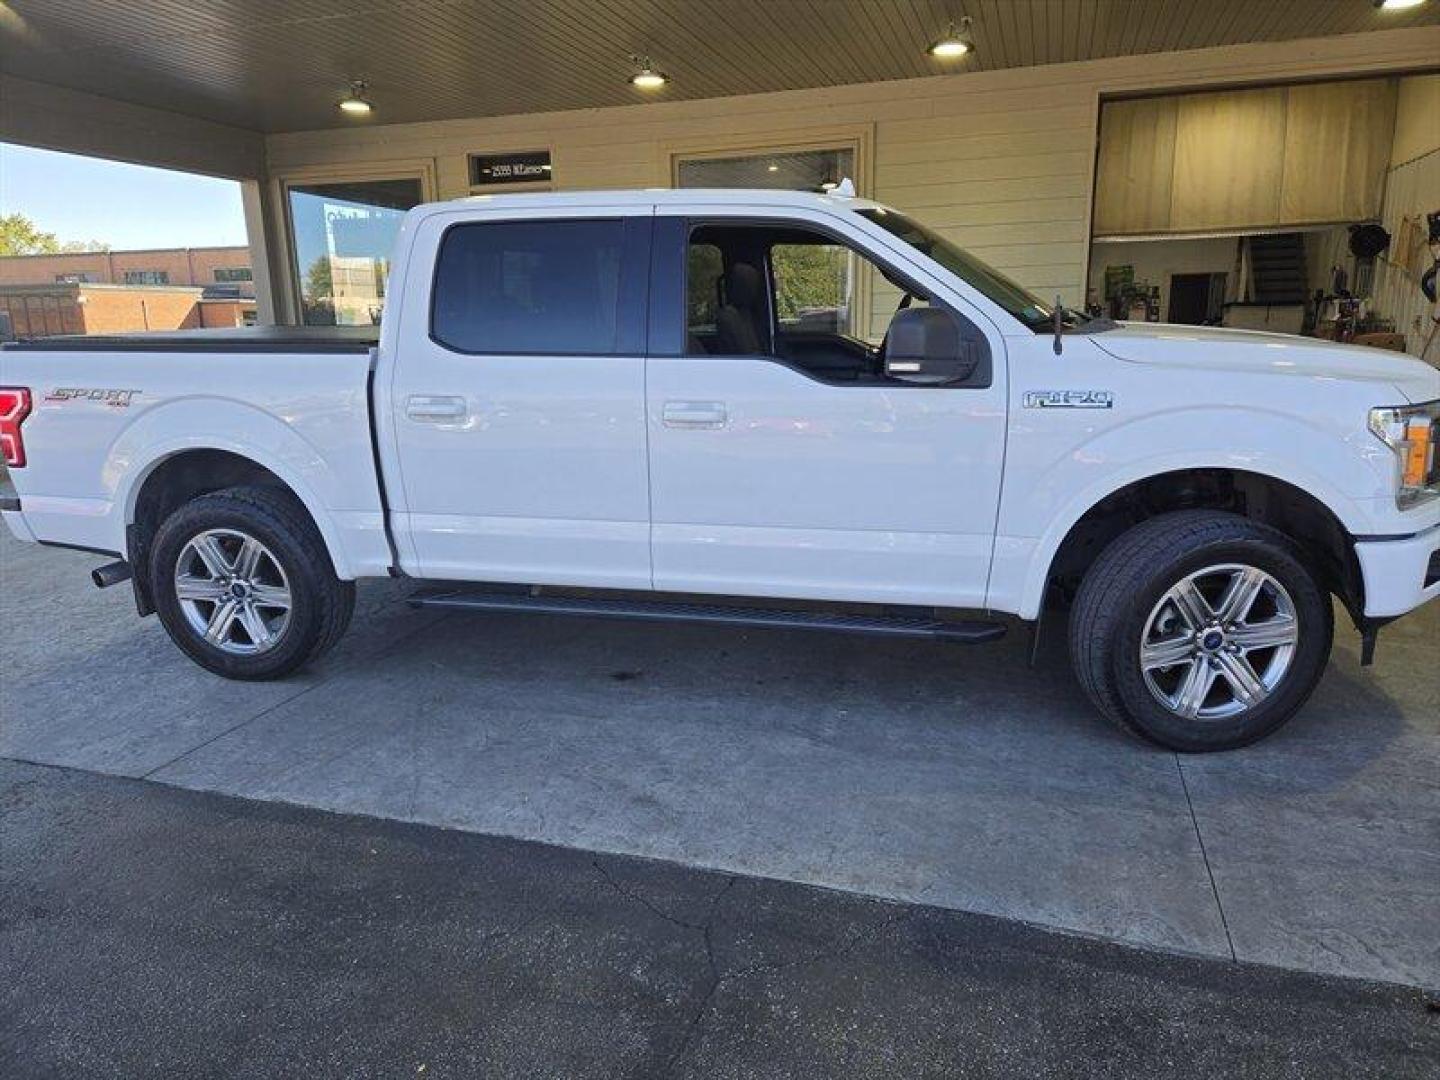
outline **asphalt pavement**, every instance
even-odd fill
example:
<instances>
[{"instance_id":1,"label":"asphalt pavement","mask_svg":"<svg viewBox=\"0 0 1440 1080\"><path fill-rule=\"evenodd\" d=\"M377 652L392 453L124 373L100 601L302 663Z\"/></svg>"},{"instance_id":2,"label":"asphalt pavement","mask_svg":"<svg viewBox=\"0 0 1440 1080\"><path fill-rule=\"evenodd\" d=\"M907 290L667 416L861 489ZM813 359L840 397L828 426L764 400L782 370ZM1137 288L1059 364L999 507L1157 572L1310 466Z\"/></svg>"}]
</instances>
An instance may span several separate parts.
<instances>
[{"instance_id":1,"label":"asphalt pavement","mask_svg":"<svg viewBox=\"0 0 1440 1080\"><path fill-rule=\"evenodd\" d=\"M7 1078L200 1076L489 1077L1100 1077L1435 1077L1440 1069L1440 1012L1420 990L1130 947L984 916L669 863L203 793L69 769L0 761L0 1075Z\"/></svg>"}]
</instances>

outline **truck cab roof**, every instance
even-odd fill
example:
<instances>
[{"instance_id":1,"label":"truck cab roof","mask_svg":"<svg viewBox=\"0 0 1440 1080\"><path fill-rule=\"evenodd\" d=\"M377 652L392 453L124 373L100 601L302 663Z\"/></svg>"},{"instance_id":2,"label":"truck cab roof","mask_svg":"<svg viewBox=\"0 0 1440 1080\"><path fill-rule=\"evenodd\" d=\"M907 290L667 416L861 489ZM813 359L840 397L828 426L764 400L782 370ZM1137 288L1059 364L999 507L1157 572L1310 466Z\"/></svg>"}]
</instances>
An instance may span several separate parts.
<instances>
[{"instance_id":1,"label":"truck cab roof","mask_svg":"<svg viewBox=\"0 0 1440 1080\"><path fill-rule=\"evenodd\" d=\"M835 192L812 192L783 189L716 188L693 188L689 189L655 188L563 192L480 194L418 206L410 213L425 214L470 209L480 205L502 208L552 208L696 205L700 204L752 205L769 209L784 208L854 211L886 208L873 200Z\"/></svg>"}]
</instances>

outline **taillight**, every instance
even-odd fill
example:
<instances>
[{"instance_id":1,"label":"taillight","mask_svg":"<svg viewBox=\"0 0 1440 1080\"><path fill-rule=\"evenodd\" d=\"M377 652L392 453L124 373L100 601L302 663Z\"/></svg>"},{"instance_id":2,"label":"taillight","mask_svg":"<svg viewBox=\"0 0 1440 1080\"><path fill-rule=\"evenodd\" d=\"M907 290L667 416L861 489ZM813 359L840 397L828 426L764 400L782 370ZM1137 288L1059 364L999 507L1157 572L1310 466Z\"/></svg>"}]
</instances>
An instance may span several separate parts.
<instances>
[{"instance_id":1,"label":"taillight","mask_svg":"<svg viewBox=\"0 0 1440 1080\"><path fill-rule=\"evenodd\" d=\"M28 388L0 388L0 449L6 465L11 468L23 467L27 462L20 428L22 422L31 411L31 397Z\"/></svg>"}]
</instances>

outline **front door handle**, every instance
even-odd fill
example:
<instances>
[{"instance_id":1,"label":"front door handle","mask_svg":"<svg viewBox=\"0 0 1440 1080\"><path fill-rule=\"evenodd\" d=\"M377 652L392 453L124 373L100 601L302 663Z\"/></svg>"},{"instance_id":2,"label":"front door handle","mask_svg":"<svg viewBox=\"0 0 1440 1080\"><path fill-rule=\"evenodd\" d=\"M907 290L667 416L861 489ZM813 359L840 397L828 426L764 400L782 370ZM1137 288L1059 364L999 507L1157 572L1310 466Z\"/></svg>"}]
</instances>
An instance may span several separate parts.
<instances>
[{"instance_id":1,"label":"front door handle","mask_svg":"<svg viewBox=\"0 0 1440 1080\"><path fill-rule=\"evenodd\" d=\"M723 428L727 421L727 412L723 403L715 402L701 402L669 401L664 404L662 412L662 420L665 426L673 428L690 429L710 429Z\"/></svg>"},{"instance_id":2,"label":"front door handle","mask_svg":"<svg viewBox=\"0 0 1440 1080\"><path fill-rule=\"evenodd\" d=\"M468 408L465 398L456 396L420 395L412 395L406 399L405 410L406 416L413 421L435 423L455 423L464 420L468 414Z\"/></svg>"}]
</instances>

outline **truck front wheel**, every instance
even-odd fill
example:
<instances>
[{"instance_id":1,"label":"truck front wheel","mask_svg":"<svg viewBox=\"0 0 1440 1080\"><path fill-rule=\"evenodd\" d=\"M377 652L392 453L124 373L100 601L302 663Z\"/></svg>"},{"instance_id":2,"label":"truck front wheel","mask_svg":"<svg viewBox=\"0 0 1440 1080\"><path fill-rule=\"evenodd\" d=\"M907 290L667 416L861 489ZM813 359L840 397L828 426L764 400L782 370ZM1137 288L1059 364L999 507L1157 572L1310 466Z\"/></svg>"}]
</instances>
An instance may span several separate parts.
<instances>
[{"instance_id":1,"label":"truck front wheel","mask_svg":"<svg viewBox=\"0 0 1440 1080\"><path fill-rule=\"evenodd\" d=\"M159 617L173 641L200 666L227 678L247 680L273 679L286 675L330 648L341 637L354 609L354 583L338 580L322 539L300 503L286 493L260 487L234 487L200 496L178 508L163 522L152 544L149 575Z\"/></svg>"},{"instance_id":2,"label":"truck front wheel","mask_svg":"<svg viewBox=\"0 0 1440 1080\"><path fill-rule=\"evenodd\" d=\"M1237 515L1214 511L1181 511L1146 520L1114 540L1086 573L1070 618L1070 646L1073 665L1082 687L1101 712L1125 729L1176 751L1199 752L1236 748L1266 736L1290 718L1310 696L1328 660L1333 634L1333 613L1329 597L1306 568L1295 545L1279 531Z\"/></svg>"}]
</instances>

